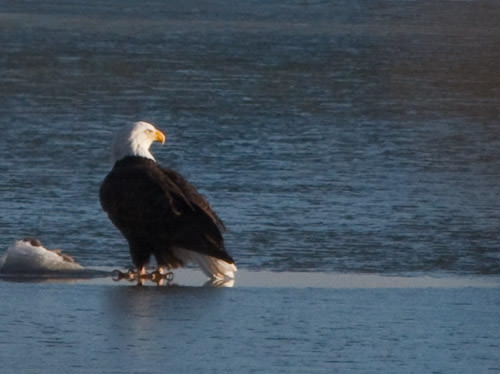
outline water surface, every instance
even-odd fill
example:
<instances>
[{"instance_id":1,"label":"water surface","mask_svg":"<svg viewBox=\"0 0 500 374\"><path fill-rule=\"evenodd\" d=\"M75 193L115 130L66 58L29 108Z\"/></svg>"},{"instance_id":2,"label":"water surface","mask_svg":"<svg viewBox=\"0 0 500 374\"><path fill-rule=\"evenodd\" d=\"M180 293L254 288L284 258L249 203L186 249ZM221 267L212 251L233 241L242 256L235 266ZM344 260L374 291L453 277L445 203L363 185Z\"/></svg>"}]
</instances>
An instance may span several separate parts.
<instances>
[{"instance_id":1,"label":"water surface","mask_svg":"<svg viewBox=\"0 0 500 374\"><path fill-rule=\"evenodd\" d=\"M227 289L188 287L136 287L96 284L44 284L0 282L0 295L4 301L0 310L0 356L4 373L62 373L68 370L85 373L145 373L170 371L192 373L251 372L284 373L375 372L395 373L406 372L475 373L498 372L500 303L498 285L494 288L350 288L276 288L246 287Z\"/></svg>"},{"instance_id":2,"label":"water surface","mask_svg":"<svg viewBox=\"0 0 500 374\"><path fill-rule=\"evenodd\" d=\"M146 5L131 0L119 3L50 1L7 3L0 14L0 114L2 119L0 244L3 248L25 235L39 236L47 245L65 248L87 264L127 266L129 262L126 244L102 213L97 198L99 184L109 169L109 147L114 131L127 122L142 119L154 121L170 135L167 145L153 150L160 162L180 170L205 193L228 226L227 245L241 267L252 269L392 272L415 271L442 271L464 273L499 273L499 213L500 128L498 124L499 79L499 5L489 1L395 2L380 1L338 2L249 2L228 7L221 1L200 4L193 2L150 2Z\"/></svg>"},{"instance_id":3,"label":"water surface","mask_svg":"<svg viewBox=\"0 0 500 374\"><path fill-rule=\"evenodd\" d=\"M339 274L369 273L378 276L483 277L496 279L500 271L500 199L500 134L498 102L500 95L500 5L495 1L248 1L240 3L186 1L3 1L0 19L0 251L24 236L37 236L50 248L63 248L85 266L124 268L130 264L126 243L101 210L97 197L100 183L110 168L108 151L115 130L134 120L152 120L170 135L166 146L152 148L159 161L182 172L207 196L229 229L225 237L229 250L242 270ZM0 356L3 372L105 372L287 372L427 372L498 372L498 289L478 287L370 289L249 287L229 289L116 287L102 284L0 283Z\"/></svg>"}]
</instances>

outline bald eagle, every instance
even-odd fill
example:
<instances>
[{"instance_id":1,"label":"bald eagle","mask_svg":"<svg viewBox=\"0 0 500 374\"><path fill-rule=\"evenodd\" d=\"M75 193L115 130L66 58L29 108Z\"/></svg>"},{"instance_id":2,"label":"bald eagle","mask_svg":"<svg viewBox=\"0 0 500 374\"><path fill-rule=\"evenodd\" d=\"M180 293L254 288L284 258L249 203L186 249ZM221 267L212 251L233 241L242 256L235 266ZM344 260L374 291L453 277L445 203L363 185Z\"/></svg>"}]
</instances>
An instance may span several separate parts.
<instances>
[{"instance_id":1,"label":"bald eagle","mask_svg":"<svg viewBox=\"0 0 500 374\"><path fill-rule=\"evenodd\" d=\"M147 274L146 267L152 255L158 264L158 271L184 266L188 263L194 263L200 266L204 273L213 279L224 279L233 278L237 269L234 260L226 251L222 234L225 229L224 224L214 211L204 196L182 176L174 170L161 167L156 161L149 149L154 141L165 143L166 135L152 124L142 121L124 127L117 133L112 150L114 166L110 173L105 177L100 189L100 201L103 209L128 242L132 260L140 275Z\"/></svg>"}]
</instances>

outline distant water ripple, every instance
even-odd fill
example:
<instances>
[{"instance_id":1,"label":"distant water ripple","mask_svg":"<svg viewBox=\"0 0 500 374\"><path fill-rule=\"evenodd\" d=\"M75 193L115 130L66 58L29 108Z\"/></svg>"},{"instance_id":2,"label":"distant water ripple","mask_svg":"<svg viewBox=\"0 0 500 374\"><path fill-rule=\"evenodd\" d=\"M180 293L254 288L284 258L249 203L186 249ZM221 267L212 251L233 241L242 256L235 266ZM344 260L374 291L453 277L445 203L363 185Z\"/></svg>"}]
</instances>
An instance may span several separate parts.
<instances>
[{"instance_id":1,"label":"distant water ripple","mask_svg":"<svg viewBox=\"0 0 500 374\"><path fill-rule=\"evenodd\" d=\"M500 273L500 199L500 132L498 110L500 79L499 25L500 7L492 2L403 2L386 7L384 1L330 4L322 2L261 3L257 0L228 9L218 1L200 6L155 1L140 5L134 0L127 0L117 9L101 2L14 2L0 12L0 106L2 137L0 152L0 246L4 248L25 235L38 236L51 247L62 247L86 265L125 266L130 262L126 244L101 211L97 196L100 182L109 168L109 149L112 133L126 122L141 119L154 121L170 135L166 146L153 149L160 161L183 172L206 194L228 226L227 245L241 267L253 269L324 271Z\"/></svg>"}]
</instances>

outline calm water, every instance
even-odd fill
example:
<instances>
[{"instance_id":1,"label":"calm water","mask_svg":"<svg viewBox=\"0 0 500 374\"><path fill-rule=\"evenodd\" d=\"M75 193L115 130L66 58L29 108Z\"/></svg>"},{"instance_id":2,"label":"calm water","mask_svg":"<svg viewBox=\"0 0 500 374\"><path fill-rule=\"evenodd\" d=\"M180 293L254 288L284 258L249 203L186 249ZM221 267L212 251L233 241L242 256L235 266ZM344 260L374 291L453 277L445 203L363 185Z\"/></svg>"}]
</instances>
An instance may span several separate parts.
<instances>
[{"instance_id":1,"label":"calm water","mask_svg":"<svg viewBox=\"0 0 500 374\"><path fill-rule=\"evenodd\" d=\"M0 295L2 302L0 309L0 356L3 373L145 373L330 373L334 372L351 373L500 373L500 349L500 288L462 288L458 289L418 288L393 289L247 288L222 289L204 288L125 287L102 285L41 284L0 282Z\"/></svg>"},{"instance_id":2,"label":"calm water","mask_svg":"<svg viewBox=\"0 0 500 374\"><path fill-rule=\"evenodd\" d=\"M227 225L226 245L242 270L348 273L486 275L496 278L500 272L500 48L500 4L495 1L260 1L230 2L168 1L24 1L3 1L0 10L0 253L18 238L37 235L49 248L63 248L85 266L127 267L130 261L125 241L102 212L98 200L98 186L110 168L109 151L114 131L126 123L140 119L152 121L169 134L167 145L152 149L160 162L174 168L193 181L208 198ZM406 362L420 362L419 372L498 372L498 289L440 291L292 290L146 290L115 287L4 283L0 283L0 352L3 363L10 357L13 370L28 372L39 364L55 365L62 373L64 362L49 357L56 347L75 369L146 372L150 365L159 370L164 359L174 372L221 372L222 367L234 372L329 372L332 366L349 371L400 372Z\"/></svg>"}]
</instances>

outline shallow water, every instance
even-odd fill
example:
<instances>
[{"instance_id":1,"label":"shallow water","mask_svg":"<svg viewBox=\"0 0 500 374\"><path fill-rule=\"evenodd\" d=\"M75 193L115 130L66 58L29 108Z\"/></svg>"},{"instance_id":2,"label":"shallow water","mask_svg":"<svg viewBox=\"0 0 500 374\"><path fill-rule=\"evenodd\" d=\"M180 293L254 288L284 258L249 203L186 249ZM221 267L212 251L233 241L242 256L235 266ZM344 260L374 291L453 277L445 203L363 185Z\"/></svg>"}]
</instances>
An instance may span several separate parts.
<instances>
[{"instance_id":1,"label":"shallow water","mask_svg":"<svg viewBox=\"0 0 500 374\"><path fill-rule=\"evenodd\" d=\"M0 298L5 301L0 310L0 355L4 373L60 372L145 373L170 371L191 373L252 372L278 373L385 372L494 373L500 371L498 360L500 307L498 280L472 279L385 278L374 276L368 286L362 276L352 275L347 277L319 274L315 275L316 286L303 288L299 285L311 285L311 280L294 273L288 273L292 286L271 283L286 273L244 273L241 284L231 289L195 287L137 287L101 280L94 283L81 280L77 283L24 283L0 282ZM324 279L337 280L340 284L327 284Z\"/></svg>"},{"instance_id":2,"label":"shallow water","mask_svg":"<svg viewBox=\"0 0 500 374\"><path fill-rule=\"evenodd\" d=\"M165 370L187 372L331 372L331 368L348 372L498 372L498 288L469 285L468 276L495 279L500 275L500 199L500 134L498 100L500 93L500 5L495 1L289 1L249 1L229 6L223 1L84 1L33 1L2 3L0 19L0 252L23 236L37 236L50 248L62 248L86 266L124 268L131 265L126 243L101 210L97 197L100 183L109 169L109 148L114 131L127 122L143 119L155 122L170 135L166 146L152 149L160 162L180 171L205 193L229 229L225 237L229 250L243 271L328 273L348 275L360 272L378 275L449 276L461 280L453 287L369 288L365 283L352 288L280 286L225 289L116 287L108 284L28 283L0 282L0 372L157 372Z\"/></svg>"}]
</instances>

